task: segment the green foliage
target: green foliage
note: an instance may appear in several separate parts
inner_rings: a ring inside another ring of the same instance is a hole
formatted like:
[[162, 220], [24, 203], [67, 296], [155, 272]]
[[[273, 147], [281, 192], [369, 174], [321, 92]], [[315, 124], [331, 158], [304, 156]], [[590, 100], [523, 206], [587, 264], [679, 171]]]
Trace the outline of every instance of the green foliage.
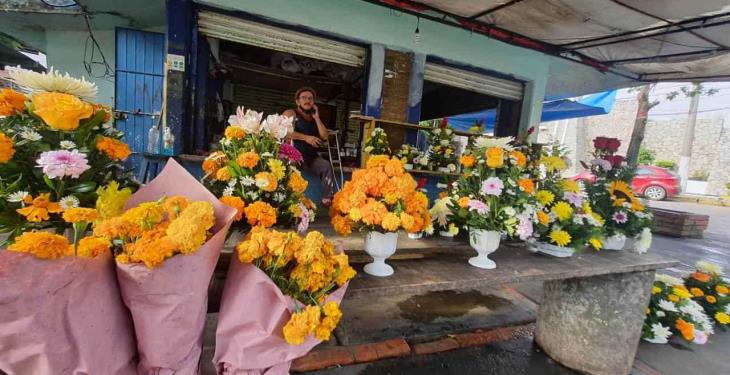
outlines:
[[645, 165], [649, 165], [653, 164], [656, 158], [656, 156], [655, 152], [651, 150], [644, 147], [641, 147], [639, 153], [638, 160], [638, 164]]
[[700, 181], [708, 181], [709, 177], [709, 172], [700, 170], [701, 171], [695, 171], [689, 178], [689, 180]]
[[676, 162], [668, 160], [657, 160], [655, 164], [656, 166], [669, 169], [672, 170], [676, 170], [677, 164]]

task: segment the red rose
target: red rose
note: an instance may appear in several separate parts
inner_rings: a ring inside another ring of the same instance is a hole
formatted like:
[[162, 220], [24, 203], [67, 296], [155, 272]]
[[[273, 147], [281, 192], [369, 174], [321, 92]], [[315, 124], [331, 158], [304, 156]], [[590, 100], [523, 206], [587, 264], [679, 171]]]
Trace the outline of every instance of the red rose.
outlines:
[[442, 129], [446, 128], [448, 124], [448, 119], [447, 117], [443, 117], [440, 126]]
[[615, 168], [620, 168], [625, 159], [623, 156], [617, 155], [609, 155], [604, 157], [604, 159], [611, 163], [612, 167]]
[[424, 178], [420, 178], [418, 182], [417, 189], [422, 189], [426, 184], [427, 180]]
[[594, 146], [594, 148], [598, 150], [601, 150], [606, 148], [608, 143], [608, 138], [604, 137], [597, 137], [593, 140]]
[[531, 135], [533, 132], [534, 134], [535, 128], [536, 127], [532, 126], [528, 128], [527, 133], [529, 135]]
[[611, 151], [617, 151], [621, 144], [621, 142], [619, 139], [615, 138], [607, 138], [607, 141], [606, 148], [610, 150]]

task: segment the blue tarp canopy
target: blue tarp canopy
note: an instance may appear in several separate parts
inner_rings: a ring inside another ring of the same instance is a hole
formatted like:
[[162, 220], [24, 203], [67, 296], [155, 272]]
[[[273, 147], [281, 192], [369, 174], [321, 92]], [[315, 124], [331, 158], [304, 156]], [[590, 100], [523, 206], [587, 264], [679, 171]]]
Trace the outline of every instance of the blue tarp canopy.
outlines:
[[[616, 98], [616, 90], [612, 90], [590, 95], [580, 100], [576, 101], [567, 99], [550, 101], [543, 103], [543, 109], [541, 118], [541, 122], [545, 122], [566, 119], [608, 114], [611, 110]], [[466, 131], [474, 126], [478, 123], [484, 124], [483, 131], [487, 132], [493, 130], [496, 117], [496, 109], [491, 109], [483, 111], [448, 117], [448, 124], [453, 128], [457, 130]]]

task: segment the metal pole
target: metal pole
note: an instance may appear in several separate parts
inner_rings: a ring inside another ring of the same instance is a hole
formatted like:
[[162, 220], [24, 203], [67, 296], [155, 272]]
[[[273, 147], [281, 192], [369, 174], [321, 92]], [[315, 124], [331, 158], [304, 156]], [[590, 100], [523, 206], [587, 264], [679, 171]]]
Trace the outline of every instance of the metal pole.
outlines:
[[699, 87], [699, 83], [694, 83], [693, 91], [696, 93], [691, 98], [690, 106], [688, 114], [688, 122], [684, 134], [682, 146], [679, 163], [678, 172], [681, 178], [681, 191], [686, 193], [686, 187], [689, 174], [691, 155], [698, 109], [700, 96]]

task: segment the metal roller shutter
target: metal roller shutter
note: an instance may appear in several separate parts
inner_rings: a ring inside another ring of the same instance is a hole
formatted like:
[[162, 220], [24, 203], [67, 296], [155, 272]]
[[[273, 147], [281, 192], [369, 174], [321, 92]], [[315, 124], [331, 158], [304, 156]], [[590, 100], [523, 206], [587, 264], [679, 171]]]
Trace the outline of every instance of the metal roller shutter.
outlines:
[[299, 55], [355, 67], [363, 66], [367, 52], [366, 48], [316, 36], [263, 24], [239, 18], [201, 10], [198, 14], [198, 27], [200, 32], [205, 35], [216, 38], [270, 49]]
[[465, 70], [433, 63], [426, 63], [424, 74], [424, 79], [430, 81], [453, 87], [461, 88], [466, 90], [494, 96], [501, 98], [513, 100], [522, 100], [523, 96], [523, 84], [519, 82], [489, 76]]

